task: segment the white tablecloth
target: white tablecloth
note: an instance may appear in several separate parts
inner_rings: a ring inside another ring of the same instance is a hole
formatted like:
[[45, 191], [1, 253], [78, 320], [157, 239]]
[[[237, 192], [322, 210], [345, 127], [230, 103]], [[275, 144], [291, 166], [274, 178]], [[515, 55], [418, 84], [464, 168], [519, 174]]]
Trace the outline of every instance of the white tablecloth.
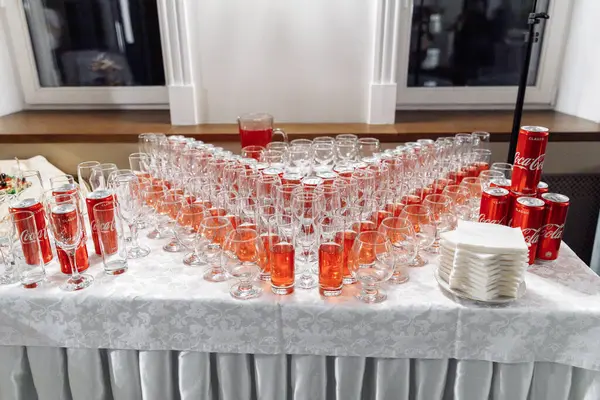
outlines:
[[[162, 252], [162, 242], [147, 241], [152, 247], [151, 257], [130, 262], [130, 271], [119, 277], [104, 276], [98, 256], [92, 255], [90, 272], [97, 278], [92, 287], [77, 293], [63, 293], [58, 287], [64, 278], [55, 262], [48, 266], [49, 282], [42, 288], [30, 291], [17, 286], [0, 287], [0, 361], [0, 390], [18, 389], [18, 377], [35, 381], [41, 371], [62, 371], [64, 385], [75, 392], [80, 382], [91, 385], [96, 377], [72, 380], [73, 375], [96, 371], [112, 393], [119, 390], [120, 369], [121, 361], [138, 366], [131, 377], [133, 387], [142, 392], [148, 384], [162, 390], [182, 384], [189, 371], [181, 366], [185, 360], [195, 363], [193, 377], [208, 373], [214, 391], [236, 390], [248, 383], [253, 394], [276, 374], [293, 398], [326, 398], [319, 395], [304, 397], [305, 392], [296, 392], [299, 379], [318, 393], [329, 393], [348, 372], [348, 385], [357, 384], [355, 373], [362, 370], [364, 393], [377, 393], [378, 384], [425, 394], [430, 390], [459, 392], [463, 371], [468, 394], [479, 393], [482, 397], [456, 397], [483, 399], [483, 393], [521, 389], [526, 394], [536, 383], [534, 370], [552, 380], [547, 389], [560, 380], [571, 389], [598, 396], [600, 357], [600, 279], [564, 245], [558, 262], [533, 268], [526, 274], [527, 292], [521, 300], [507, 306], [489, 307], [452, 298], [441, 291], [433, 277], [434, 265], [412, 270], [408, 284], [388, 288], [389, 301], [376, 305], [361, 304], [350, 295], [356, 288], [345, 288], [343, 297], [324, 300], [314, 291], [298, 291], [292, 296], [280, 297], [272, 295], [265, 284], [262, 298], [244, 302], [232, 299], [227, 291], [232, 282], [216, 284], [201, 280], [202, 269], [186, 267], [181, 262], [182, 255]], [[428, 384], [420, 381], [430, 375], [452, 383], [448, 389], [435, 380]], [[386, 368], [376, 368], [381, 362], [409, 380], [397, 380], [394, 374], [387, 376]], [[550, 390], [556, 399], [586, 397]], [[43, 175], [57, 174], [39, 162]], [[223, 377], [222, 365], [228, 365], [232, 376]], [[67, 375], [55, 362], [69, 366]], [[508, 389], [501, 391], [497, 382], [505, 382]], [[243, 382], [232, 388], [222, 382]], [[268, 367], [260, 367], [258, 360], [266, 360]], [[580, 387], [580, 379], [592, 382]], [[220, 398], [247, 398], [231, 395]], [[371, 375], [377, 384], [368, 383]], [[166, 371], [166, 377], [154, 378]], [[406, 398], [378, 396], [372, 398]], [[170, 386], [160, 383], [167, 379]]]

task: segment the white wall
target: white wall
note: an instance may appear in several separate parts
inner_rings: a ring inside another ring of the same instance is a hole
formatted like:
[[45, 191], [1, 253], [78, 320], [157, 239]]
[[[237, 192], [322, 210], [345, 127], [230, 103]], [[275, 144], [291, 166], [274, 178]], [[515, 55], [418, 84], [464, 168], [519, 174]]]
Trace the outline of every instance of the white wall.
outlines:
[[600, 122], [600, 52], [599, 48], [600, 38], [600, 31], [598, 27], [598, 18], [600, 14], [600, 0], [573, 0], [573, 11], [564, 59], [556, 106], [557, 111]]
[[194, 19], [199, 69], [201, 114], [202, 122], [216, 123], [233, 122], [240, 113], [262, 111], [274, 114], [276, 122], [365, 122], [367, 117], [369, 91], [372, 75], [374, 31], [377, 0], [287, 0], [283, 1], [263, 0], [204, 0], [197, 3]]
[[8, 46], [8, 38], [4, 23], [3, 14], [3, 10], [0, 8], [0, 116], [6, 115], [23, 109], [23, 100], [21, 91], [15, 71], [12, 65], [11, 58]]

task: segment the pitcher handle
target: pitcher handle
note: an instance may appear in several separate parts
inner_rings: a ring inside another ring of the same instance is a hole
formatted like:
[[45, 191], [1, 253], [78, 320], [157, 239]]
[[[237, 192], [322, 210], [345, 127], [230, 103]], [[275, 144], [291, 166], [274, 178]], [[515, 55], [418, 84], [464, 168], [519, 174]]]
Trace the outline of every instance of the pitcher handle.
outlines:
[[287, 143], [288, 141], [288, 137], [284, 130], [283, 129], [275, 128], [274, 130], [273, 128], [272, 138], [277, 134], [281, 134], [283, 138], [283, 141]]

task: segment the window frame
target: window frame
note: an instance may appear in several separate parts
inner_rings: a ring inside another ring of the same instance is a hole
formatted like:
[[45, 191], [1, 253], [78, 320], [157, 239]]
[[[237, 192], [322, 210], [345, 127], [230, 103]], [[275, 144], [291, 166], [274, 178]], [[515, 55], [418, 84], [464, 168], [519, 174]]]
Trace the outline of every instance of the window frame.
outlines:
[[[517, 86], [461, 87], [408, 87], [407, 83], [410, 51], [411, 29], [414, 0], [407, 0], [409, 3], [400, 17], [400, 25], [399, 42], [401, 47], [398, 53], [396, 109], [400, 110], [423, 109], [492, 109], [513, 108], [517, 93]], [[538, 73], [535, 86], [528, 86], [526, 94], [525, 103], [528, 108], [551, 108], [555, 105], [562, 63], [572, 11], [572, 2], [561, 0], [550, 0], [548, 13], [550, 18], [546, 23], [539, 61]]]
[[[25, 109], [40, 108], [80, 109], [84, 108], [127, 109], [169, 109], [169, 92], [167, 86], [94, 87], [41, 87], [33, 47], [28, 27], [23, 0], [4, 0], [5, 23], [12, 50], [12, 54], [19, 78], [25, 103]], [[163, 49], [163, 64], [167, 64], [165, 57], [169, 55]], [[162, 28], [161, 31], [161, 42], [164, 48], [165, 41]], [[163, 19], [160, 11], [158, 19]], [[25, 51], [13, 51], [16, 49], [22, 49]], [[169, 81], [166, 75], [164, 80]], [[158, 21], [163, 25], [163, 21]]]

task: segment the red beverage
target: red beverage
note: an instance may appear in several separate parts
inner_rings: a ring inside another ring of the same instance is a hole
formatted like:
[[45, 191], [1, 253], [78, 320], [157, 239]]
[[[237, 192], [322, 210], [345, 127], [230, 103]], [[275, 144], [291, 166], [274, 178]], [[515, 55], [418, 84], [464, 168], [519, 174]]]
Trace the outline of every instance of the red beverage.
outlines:
[[413, 195], [404, 195], [401, 199], [401, 203], [403, 206], [415, 204], [421, 204], [421, 199], [419, 196]]
[[370, 231], [375, 231], [377, 230], [377, 226], [375, 222], [374, 221], [362, 220], [364, 221], [357, 222], [352, 225], [352, 230], [360, 233]]
[[404, 204], [398, 203], [389, 203], [385, 205], [385, 211], [391, 213], [393, 217], [399, 217], [404, 207]]
[[329, 242], [327, 243], [322, 243], [319, 247], [319, 251], [318, 255], [319, 259], [319, 293], [323, 296], [337, 296], [341, 294], [343, 282], [343, 245], [335, 242]]
[[356, 281], [350, 272], [348, 266], [348, 259], [349, 253], [352, 247], [357, 236], [357, 232], [352, 230], [347, 230], [343, 232], [339, 232], [336, 236], [335, 241], [339, 243], [343, 242], [343, 251], [342, 268], [343, 284], [351, 284], [356, 283]]
[[452, 185], [453, 184], [460, 184], [462, 181], [467, 175], [465, 171], [461, 170], [462, 171], [450, 171], [448, 174], [448, 178]]
[[483, 191], [481, 200], [479, 222], [506, 225], [507, 221], [510, 203], [509, 191], [502, 188], [490, 188], [484, 191]]
[[300, 184], [302, 179], [302, 175], [301, 174], [291, 173], [284, 173], [284, 174], [281, 178], [282, 185], [283, 184], [293, 184], [298, 185]]
[[540, 181], [537, 187], [537, 196], [538, 198], [542, 198], [541, 195], [549, 192], [549, 185], [546, 183], [542, 181]]
[[[77, 208], [70, 204], [65, 205], [59, 205], [53, 208], [51, 216], [54, 226], [58, 226], [62, 235], [66, 238], [70, 237], [74, 240], [77, 233], [77, 224], [76, 219], [80, 218]], [[75, 251], [74, 258], [70, 259], [71, 255], [57, 245], [57, 253], [62, 273], [71, 275], [72, 271], [72, 267], [76, 266], [77, 270], [80, 272], [87, 270], [89, 267], [89, 262], [87, 248], [82, 235]]]
[[[98, 236], [98, 232], [96, 224], [96, 219], [93, 211], [93, 207], [97, 204], [105, 202], [113, 202], [114, 198], [111, 192], [107, 190], [100, 189], [95, 191], [88, 194], [86, 198], [86, 203], [90, 225], [92, 233], [92, 237], [94, 245], [95, 253], [100, 256], [102, 253]], [[117, 235], [115, 230], [115, 244]]]
[[420, 200], [419, 204], [424, 200], [426, 196], [432, 194], [433, 192], [433, 188], [429, 187], [424, 187], [426, 188], [416, 188], [415, 190], [415, 194]]
[[545, 209], [545, 202], [535, 197], [518, 197], [515, 203], [511, 227], [519, 227], [522, 231], [529, 248], [529, 265], [533, 264], [536, 257], [539, 239], [540, 231], [543, 221]]
[[222, 217], [227, 215], [227, 211], [223, 208], [210, 208], [208, 211], [212, 217]]
[[435, 180], [430, 187], [430, 190], [431, 188], [433, 194], [442, 194], [444, 189], [450, 182], [448, 179], [444, 179], [440, 178]]
[[229, 220], [233, 228], [234, 229], [235, 229], [239, 226], [241, 221], [240, 217], [232, 214], [226, 214], [223, 216]]
[[488, 163], [483, 161], [478, 161], [480, 162], [475, 162], [475, 164], [477, 171], [477, 175], [475, 176], [479, 176], [480, 173], [486, 170], [489, 170], [490, 167]]
[[545, 212], [542, 225], [537, 255], [537, 259], [549, 261], [557, 259], [562, 239], [569, 206], [569, 198], [561, 194], [553, 193], [544, 193], [541, 197], [545, 204]]
[[316, 173], [316, 176], [322, 179], [322, 183], [325, 185], [332, 185], [334, 181], [337, 178], [338, 174], [332, 171], [322, 171]]
[[52, 190], [52, 195], [59, 201], [64, 201], [68, 200], [68, 196], [63, 196], [66, 195], [71, 195], [76, 194], [78, 189], [77, 185], [73, 184], [64, 184]]
[[516, 192], [528, 194], [536, 194], [538, 183], [540, 182], [549, 134], [548, 128], [536, 126], [523, 126], [520, 130], [515, 156], [514, 165], [512, 175], [511, 189]]
[[270, 249], [271, 243], [275, 243], [279, 240], [276, 235], [266, 234], [261, 234], [261, 241], [262, 241], [266, 256], [266, 261], [264, 265], [261, 265], [261, 281], [263, 276], [263, 275], [269, 278], [270, 281], [270, 274], [272, 269], [271, 264], [273, 260]]
[[273, 128], [263, 129], [259, 129], [253, 130], [240, 128], [239, 131], [241, 143], [241, 147], [252, 146], [259, 146], [266, 147], [267, 144], [271, 142], [273, 134]]
[[494, 179], [490, 180], [490, 187], [496, 187], [506, 189], [510, 191], [511, 189], [511, 182], [509, 179], [503, 178], [496, 178], [498, 179]]
[[295, 275], [294, 264], [295, 252], [292, 244], [284, 242], [279, 242], [281, 243], [274, 244], [271, 249], [271, 284], [273, 293], [285, 295], [293, 293], [294, 289], [294, 283]]
[[463, 167], [463, 171], [465, 172], [467, 177], [477, 177], [479, 174], [479, 172], [477, 167], [474, 163], [472, 164], [467, 165], [469, 166]]
[[377, 228], [379, 228], [383, 220], [387, 218], [394, 216], [391, 212], [383, 210], [379, 210], [377, 211], [376, 211], [372, 217], [372, 219], [377, 222], [376, 223]]
[[[52, 259], [53, 257], [51, 244], [48, 236], [44, 209], [42, 203], [32, 198], [27, 198], [10, 205], [9, 212], [13, 213], [27, 211], [33, 212], [37, 230], [36, 234], [38, 238], [44, 264], [48, 264]], [[23, 246], [23, 251], [29, 264], [34, 264], [35, 259], [31, 257], [36, 257], [35, 252], [31, 246], [24, 243]], [[20, 235], [30, 235], [33, 233], [23, 232], [21, 226]], [[19, 229], [18, 223], [16, 228]]]

